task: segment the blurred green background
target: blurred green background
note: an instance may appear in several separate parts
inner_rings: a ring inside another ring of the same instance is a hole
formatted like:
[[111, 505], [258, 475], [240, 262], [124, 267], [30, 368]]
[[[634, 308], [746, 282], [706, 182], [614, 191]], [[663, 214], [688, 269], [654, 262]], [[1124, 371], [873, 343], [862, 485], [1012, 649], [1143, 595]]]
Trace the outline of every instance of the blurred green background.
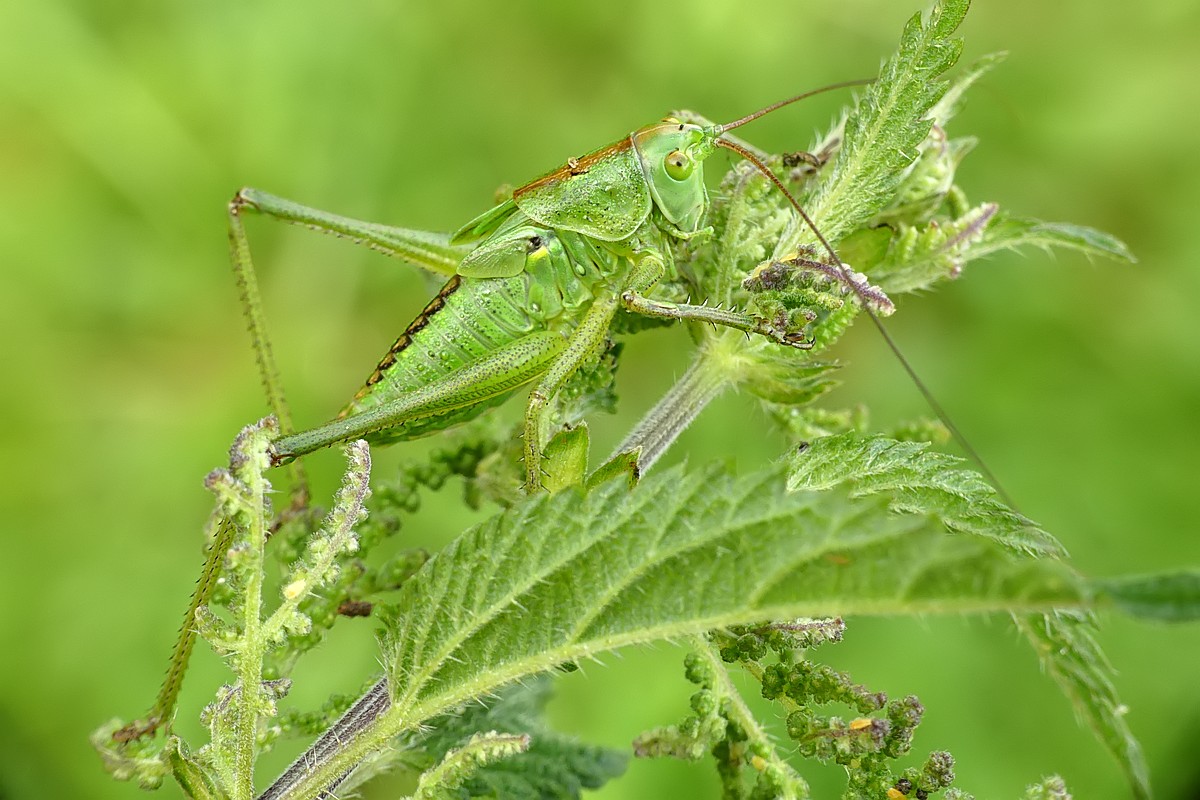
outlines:
[[[200, 527], [211, 504], [200, 483], [240, 426], [265, 412], [227, 266], [224, 203], [245, 184], [341, 213], [413, 227], [450, 230], [488, 206], [498, 184], [523, 181], [682, 105], [727, 119], [806, 88], [872, 74], [922, 0], [845, 0], [841, 2], [580, 3], [208, 2], [13, 0], [0, 5], [0, 220], [4, 539], [0, 570], [0, 797], [137, 797], [138, 789], [107, 779], [85, 736], [110, 715], [137, 716], [150, 705], [200, 560]], [[1025, 510], [1064, 541], [1081, 569], [1098, 576], [1200, 563], [1196, 502], [1200, 351], [1195, 108], [1200, 107], [1200, 6], [1183, 0], [1129, 7], [1084, 0], [979, 0], [964, 26], [968, 59], [1006, 48], [1010, 60], [975, 89], [950, 133], [981, 137], [959, 177], [970, 196], [1030, 215], [1097, 226], [1124, 238], [1141, 260], [1134, 266], [1031, 253], [994, 258], [930, 297], [906, 298], [890, 327], [921, 373]], [[1011, 798], [1040, 775], [1061, 771], [1081, 799], [1127, 797], [1120, 774], [1003, 618], [850, 621], [847, 643], [821, 654], [877, 689], [919, 695], [929, 710], [916, 750], [949, 747], [959, 759], [960, 785], [980, 797]], [[250, 223], [278, 352], [299, 420], [316, 424], [341, 406], [429, 294], [421, 278], [377, 255], [302, 230]], [[1200, 734], [1200, 627], [1149, 626], [1106, 616], [1102, 640], [1117, 670], [1131, 725], [1144, 744], [1160, 798], [1200, 797], [1195, 741]], [[642, 728], [676, 721], [687, 709], [679, 652], [667, 646], [617, 655], [561, 680], [554, 720], [594, 740], [624, 747]], [[864, 325], [844, 342], [843, 404], [869, 403], [879, 424], [928, 413], [876, 335]], [[689, 342], [679, 329], [631, 339], [621, 371], [622, 413], [593, 426], [606, 450], [687, 364]], [[718, 400], [671, 454], [698, 462], [732, 456], [747, 470], [778, 454], [779, 442], [746, 398]], [[352, 689], [377, 667], [368, 623], [349, 624], [297, 674], [296, 702], [314, 704], [333, 688]], [[716, 797], [711, 766], [643, 762], [599, 797]], [[843, 99], [825, 96], [760, 121], [742, 134], [769, 149], [802, 148]], [[414, 545], [443, 541], [469, 520], [451, 491], [405, 532]], [[224, 673], [215, 657], [200, 654], [181, 718], [185, 731]], [[328, 452], [311, 460], [322, 497], [334, 484], [339, 459]], [[817, 796], [833, 796], [837, 772], [813, 772]], [[401, 446], [378, 458], [378, 476], [403, 455]]]

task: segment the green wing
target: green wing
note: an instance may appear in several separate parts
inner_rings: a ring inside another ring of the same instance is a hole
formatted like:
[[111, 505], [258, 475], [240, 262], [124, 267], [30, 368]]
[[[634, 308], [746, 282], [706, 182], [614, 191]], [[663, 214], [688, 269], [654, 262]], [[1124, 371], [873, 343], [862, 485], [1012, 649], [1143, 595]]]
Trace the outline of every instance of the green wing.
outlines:
[[467, 255], [460, 263], [457, 269], [458, 275], [474, 278], [500, 278], [516, 276], [524, 269], [529, 251], [529, 237], [512, 234], [495, 236], [482, 243]]
[[518, 208], [513, 200], [509, 199], [491, 209], [468, 222], [453, 234], [450, 239], [450, 244], [455, 245], [466, 243], [480, 239], [494, 232]]

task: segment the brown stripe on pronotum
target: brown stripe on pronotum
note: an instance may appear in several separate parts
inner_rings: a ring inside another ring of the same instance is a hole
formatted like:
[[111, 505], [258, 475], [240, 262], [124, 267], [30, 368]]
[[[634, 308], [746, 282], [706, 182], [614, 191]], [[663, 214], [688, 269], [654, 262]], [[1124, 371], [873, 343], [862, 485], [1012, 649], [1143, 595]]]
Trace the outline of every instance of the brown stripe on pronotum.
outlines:
[[633, 143], [628, 136], [601, 149], [583, 156], [568, 159], [566, 164], [518, 188], [513, 191], [513, 198], [518, 199], [523, 195], [535, 189], [587, 173], [593, 165], [615, 154], [631, 148]]

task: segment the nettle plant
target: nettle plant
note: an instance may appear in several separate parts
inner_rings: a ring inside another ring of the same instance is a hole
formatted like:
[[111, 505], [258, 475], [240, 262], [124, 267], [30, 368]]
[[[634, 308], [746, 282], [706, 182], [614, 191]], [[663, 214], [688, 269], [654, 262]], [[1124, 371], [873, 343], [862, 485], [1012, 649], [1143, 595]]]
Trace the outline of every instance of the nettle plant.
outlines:
[[[637, 736], [632, 756], [713, 760], [728, 798], [808, 798], [805, 762], [834, 762], [846, 768], [846, 798], [970, 797], [954, 783], [954, 760], [948, 752], [912, 753], [924, 708], [914, 696], [890, 698], [821, 663], [818, 648], [835, 645], [855, 615], [1007, 614], [1128, 775], [1134, 795], [1149, 796], [1146, 769], [1093, 636], [1093, 610], [1106, 605], [1159, 620], [1192, 618], [1199, 607], [1196, 573], [1096, 582], [1071, 569], [1056, 539], [1008, 506], [984, 479], [925, 442], [946, 438], [935, 422], [872, 433], [861, 411], [831, 411], [813, 405], [833, 383], [829, 348], [857, 316], [891, 314], [893, 297], [958, 277], [967, 263], [999, 250], [1034, 244], [1129, 260], [1123, 244], [1092, 229], [1018, 218], [989, 203], [970, 203], [953, 178], [975, 140], [949, 137], [948, 126], [967, 87], [1000, 60], [989, 56], [948, 80], [962, 45], [951, 37], [967, 10], [967, 0], [947, 0], [906, 24], [897, 54], [810, 153], [774, 155], [734, 139], [792, 191], [838, 256], [799, 218], [785, 195], [748, 161], [735, 163], [712, 194], [705, 232], [673, 242], [674, 269], [653, 290], [656, 303], [705, 298], [710, 307], [739, 309], [776, 339], [689, 321], [697, 352], [691, 366], [609, 459], [590, 467], [586, 416], [614, 406], [613, 377], [621, 347], [611, 341], [571, 376], [549, 405], [539, 491], [525, 493], [521, 433], [488, 416], [448, 430], [431, 455], [370, 488], [370, 453], [365, 441], [345, 445], [349, 468], [327, 515], [304, 507], [273, 514], [268, 479], [280, 426], [271, 418], [246, 428], [207, 484], [218, 498], [209, 529], [210, 552], [158, 703], [146, 719], [104, 725], [92, 739], [113, 775], [152, 789], [171, 777], [193, 798], [255, 798], [255, 760], [282, 740], [316, 736], [312, 747], [258, 797], [295, 800], [345, 794], [385, 770], [409, 772], [413, 798], [518, 797], [568, 798], [620, 776], [630, 754], [581, 743], [549, 728], [542, 713], [554, 675], [617, 648], [669, 639], [689, 646], [683, 671], [696, 690], [681, 722]], [[649, 468], [709, 401], [730, 388], [755, 396], [778, 427], [784, 453], [776, 462], [737, 476], [724, 466]], [[341, 617], [369, 615], [378, 620], [383, 676], [360, 697], [334, 697], [317, 710], [286, 707], [293, 667]], [[461, 484], [464, 502], [496, 512], [438, 552], [372, 557], [430, 492]], [[224, 658], [234, 675], [202, 712], [209, 742], [185, 742], [170, 728], [184, 669], [196, 634]], [[731, 675], [748, 674], [787, 722], [781, 728], [755, 717]], [[611, 332], [630, 335], [658, 321], [618, 312]], [[1067, 797], [1062, 781], [1052, 777], [1028, 788], [1028, 798]], [[711, 124], [682, 111], [675, 120]], [[778, 344], [797, 335], [806, 349]]]

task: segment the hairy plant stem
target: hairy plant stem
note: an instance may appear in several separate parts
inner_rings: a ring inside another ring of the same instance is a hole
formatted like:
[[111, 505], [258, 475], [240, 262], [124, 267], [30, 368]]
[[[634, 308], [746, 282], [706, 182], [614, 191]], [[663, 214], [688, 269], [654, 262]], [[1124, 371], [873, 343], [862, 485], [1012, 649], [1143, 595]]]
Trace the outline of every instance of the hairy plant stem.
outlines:
[[261, 615], [263, 574], [267, 529], [264, 496], [269, 486], [259, 470], [250, 470], [249, 480], [248, 537], [250, 546], [247, 555], [250, 562], [245, 571], [245, 584], [242, 609], [242, 634], [243, 648], [237, 655], [238, 686], [234, 700], [236, 711], [234, 757], [236, 779], [233, 788], [233, 800], [251, 800], [253, 796], [253, 768], [256, 754], [257, 724], [261, 710], [261, 692], [264, 646]]
[[[383, 677], [375, 684], [337, 720], [269, 787], [259, 796], [258, 800], [271, 800], [291, 796], [312, 796], [303, 794], [295, 795], [294, 791], [307, 781], [313, 772], [323, 766], [346, 747], [346, 743], [352, 740], [365, 730], [375, 725], [378, 720], [391, 706], [387, 680]], [[332, 792], [350, 772], [346, 771], [334, 781], [324, 786], [321, 790]]]
[[795, 782], [795, 789], [804, 793], [796, 796], [800, 798], [810, 796], [808, 786], [785, 760], [781, 758], [772, 743], [771, 735], [761, 724], [746, 704], [739, 690], [733, 683], [727, 666], [712, 643], [702, 636], [690, 637], [692, 646], [698, 654], [708, 662], [724, 699], [728, 702], [725, 711], [729, 718], [736, 722], [746, 734], [751, 745], [757, 745], [769, 754], [764, 760], [784, 774], [791, 776]]
[[639, 449], [638, 470], [644, 474], [667, 450], [707, 405], [727, 388], [737, 382], [737, 371], [721, 344], [726, 339], [742, 339], [740, 335], [727, 332], [709, 340], [709, 345], [700, 349], [696, 357], [683, 375], [634, 428], [616, 449], [612, 457]]

